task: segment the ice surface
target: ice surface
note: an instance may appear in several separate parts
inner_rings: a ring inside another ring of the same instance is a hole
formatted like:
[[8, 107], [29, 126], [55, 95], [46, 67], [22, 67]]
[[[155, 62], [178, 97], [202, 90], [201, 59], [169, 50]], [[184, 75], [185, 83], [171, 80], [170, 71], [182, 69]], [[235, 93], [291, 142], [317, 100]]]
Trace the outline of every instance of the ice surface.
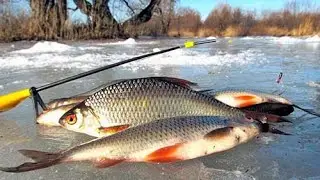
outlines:
[[[136, 55], [120, 54], [115, 54], [107, 55], [92, 53], [88, 53], [86, 54], [73, 56], [57, 54], [39, 54], [36, 56], [12, 55], [6, 56], [0, 59], [1, 68], [12, 68], [16, 69], [37, 68], [50, 67], [55, 68], [81, 69], [86, 70], [117, 62], [125, 59], [134, 57]], [[198, 51], [184, 49], [181, 49], [164, 54], [148, 58], [128, 64], [123, 65], [122, 67], [130, 68], [134, 68], [138, 66], [147, 66], [156, 69], [165, 66], [178, 66], [182, 65], [186, 66], [195, 65], [203, 66], [207, 65], [216, 66], [230, 65], [235, 64], [244, 65], [253, 62], [257, 58], [264, 58], [262, 52], [251, 50], [245, 50], [235, 54], [222, 54], [212, 55], [208, 53], [196, 52]], [[156, 50], [160, 50], [158, 47]]]
[[285, 36], [278, 38], [274, 38], [274, 41], [279, 43], [282, 44], [290, 44], [299, 43], [303, 42], [303, 40], [299, 38], [292, 37], [286, 36]]
[[[229, 40], [216, 43], [198, 46], [191, 49], [181, 49], [128, 64], [102, 72], [53, 88], [44, 91], [40, 93], [46, 103], [50, 99], [66, 97], [88, 91], [93, 88], [115, 79], [152, 76], [170, 76], [187, 79], [196, 82], [201, 86], [216, 90], [227, 89], [256, 89], [266, 92], [285, 91], [284, 96], [300, 106], [320, 112], [319, 74], [320, 64], [320, 47], [306, 42], [307, 37], [301, 37], [302, 42], [286, 46], [277, 46], [277, 37], [253, 37], [253, 39], [232, 38], [233, 43], [225, 43]], [[130, 163], [125, 162], [111, 168], [97, 169], [87, 162], [64, 164], [36, 171], [17, 174], [0, 172], [0, 180], [23, 179], [68, 179], [72, 180], [103, 179], [199, 179], [203, 180], [216, 179], [319, 179], [320, 155], [320, 120], [310, 115], [300, 118], [304, 113], [296, 109], [289, 117], [293, 123], [274, 123], [273, 127], [292, 134], [291, 136], [283, 136], [267, 133], [254, 140], [228, 151], [184, 162], [169, 164]], [[149, 40], [137, 40], [137, 44], [133, 46], [110, 44], [103, 46], [91, 42], [66, 42], [71, 48], [65, 51], [25, 53], [0, 53], [0, 95], [26, 87], [34, 86], [38, 87], [46, 83], [129, 58], [151, 52], [156, 48], [163, 49], [184, 43], [185, 39], [151, 39]], [[50, 128], [34, 124], [34, 112], [31, 100], [27, 99], [11, 111], [0, 113], [0, 166], [14, 166], [30, 160], [19, 154], [16, 150], [23, 149], [31, 149], [52, 152], [56, 152], [87, 141], [92, 138], [60, 128]], [[274, 81], [280, 71], [284, 73], [282, 84], [278, 84]], [[26, 44], [26, 42], [15, 42], [7, 45], [6, 50], [13, 44], [18, 48]]]
[[47, 41], [42, 41], [44, 42], [39, 42], [34, 45], [30, 48], [28, 49], [24, 49], [12, 52], [15, 53], [23, 53], [21, 54], [30, 53], [37, 53], [54, 52], [61, 52], [66, 51], [72, 49], [72, 47], [67, 45], [55, 42]]

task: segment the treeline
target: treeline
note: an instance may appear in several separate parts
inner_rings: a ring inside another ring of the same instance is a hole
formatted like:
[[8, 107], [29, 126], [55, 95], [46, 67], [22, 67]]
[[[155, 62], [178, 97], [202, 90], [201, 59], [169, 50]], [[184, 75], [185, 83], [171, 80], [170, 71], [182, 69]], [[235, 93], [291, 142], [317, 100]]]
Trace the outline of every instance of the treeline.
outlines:
[[203, 21], [201, 21], [200, 13], [195, 10], [188, 8], [183, 8], [178, 10], [174, 17], [168, 33], [171, 36], [183, 36], [192, 37], [196, 36], [200, 37], [217, 36], [299, 36], [320, 34], [320, 7], [317, 11], [306, 10], [300, 11], [297, 4], [288, 4], [284, 9], [274, 12], [264, 12], [259, 18], [254, 11], [245, 11], [239, 8], [233, 8], [227, 4], [220, 4], [212, 10], [208, 17]]
[[[185, 36], [189, 37], [226, 36], [262, 36], [266, 35], [279, 36], [298, 36], [320, 34], [320, 8], [317, 9], [313, 7], [304, 8], [295, 1], [288, 4], [281, 10], [274, 12], [264, 12], [260, 15], [253, 11], [246, 11], [239, 8], [234, 8], [227, 4], [221, 4], [214, 8], [206, 19], [202, 20], [199, 12], [191, 8], [177, 8], [177, 0], [140, 0], [135, 3], [131, 4], [125, 0], [114, 1], [119, 3], [117, 11], [123, 12], [126, 8], [126, 14], [130, 17], [122, 23], [118, 22], [112, 14], [108, 4], [109, 0], [95, 0], [93, 4], [85, 0], [73, 0], [77, 6], [76, 9], [80, 9], [83, 14], [87, 15], [87, 22], [82, 22], [72, 21], [69, 13], [73, 10], [67, 7], [67, 0], [28, 0], [32, 11], [18, 13], [11, 10], [0, 9], [0, 41], [29, 40], [39, 40], [44, 39], [48, 40], [65, 39], [89, 39], [112, 38], [119, 38], [135, 37], [140, 35], [161, 36], [171, 36], [178, 37]], [[50, 4], [42, 2], [52, 2]]]

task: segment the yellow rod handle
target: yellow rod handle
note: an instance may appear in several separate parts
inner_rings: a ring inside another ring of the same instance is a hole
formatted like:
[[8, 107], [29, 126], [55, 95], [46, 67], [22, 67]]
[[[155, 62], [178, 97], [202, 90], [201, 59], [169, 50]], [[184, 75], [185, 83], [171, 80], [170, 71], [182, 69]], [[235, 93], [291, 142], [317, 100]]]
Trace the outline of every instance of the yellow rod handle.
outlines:
[[16, 106], [21, 102], [27, 98], [30, 97], [31, 93], [29, 89], [25, 89], [21, 90], [4, 95], [0, 96], [0, 112], [8, 111]]

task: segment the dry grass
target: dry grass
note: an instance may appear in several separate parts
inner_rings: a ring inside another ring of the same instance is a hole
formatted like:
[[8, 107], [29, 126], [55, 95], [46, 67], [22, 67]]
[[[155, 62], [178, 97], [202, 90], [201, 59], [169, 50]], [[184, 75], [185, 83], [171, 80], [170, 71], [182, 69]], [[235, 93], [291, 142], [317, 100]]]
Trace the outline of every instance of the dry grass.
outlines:
[[196, 32], [189, 30], [181, 30], [173, 29], [169, 29], [168, 34], [168, 36], [173, 37], [195, 37], [197, 36], [197, 32]]
[[[148, 22], [137, 27], [136, 26], [126, 27], [125, 33], [133, 37], [140, 35], [149, 35], [153, 36], [166, 35], [176, 37], [188, 37], [229, 36], [231, 37], [252, 35], [257, 36], [300, 36], [320, 34], [320, 11], [306, 12], [294, 12], [288, 8], [281, 11], [265, 13], [262, 18], [257, 19], [254, 13], [244, 11], [238, 8], [232, 8], [231, 6], [222, 4], [213, 10], [205, 21], [201, 21], [200, 13], [189, 8], [183, 8], [178, 10], [172, 18], [172, 22], [169, 28], [168, 32], [164, 31], [160, 17], [154, 17]], [[0, 41], [35, 40], [40, 40], [69, 39], [73, 40], [80, 39], [91, 39], [112, 38], [116, 37], [113, 30], [108, 27], [100, 30], [94, 29], [88, 24], [76, 22], [72, 22], [68, 19], [62, 26], [63, 28], [59, 30], [57, 23], [56, 14], [49, 14], [49, 20], [40, 24], [34, 20], [26, 13], [13, 14], [9, 11], [0, 13]]]

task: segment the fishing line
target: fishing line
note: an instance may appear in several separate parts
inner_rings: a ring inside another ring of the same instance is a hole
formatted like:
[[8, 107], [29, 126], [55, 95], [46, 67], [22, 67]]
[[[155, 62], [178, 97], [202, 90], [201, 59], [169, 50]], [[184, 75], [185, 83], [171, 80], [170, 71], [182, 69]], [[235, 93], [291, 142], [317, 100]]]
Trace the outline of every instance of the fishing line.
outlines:
[[299, 106], [295, 104], [291, 105], [303, 111], [316, 116], [319, 117], [320, 117], [320, 114], [317, 113], [312, 110], [306, 109]]

